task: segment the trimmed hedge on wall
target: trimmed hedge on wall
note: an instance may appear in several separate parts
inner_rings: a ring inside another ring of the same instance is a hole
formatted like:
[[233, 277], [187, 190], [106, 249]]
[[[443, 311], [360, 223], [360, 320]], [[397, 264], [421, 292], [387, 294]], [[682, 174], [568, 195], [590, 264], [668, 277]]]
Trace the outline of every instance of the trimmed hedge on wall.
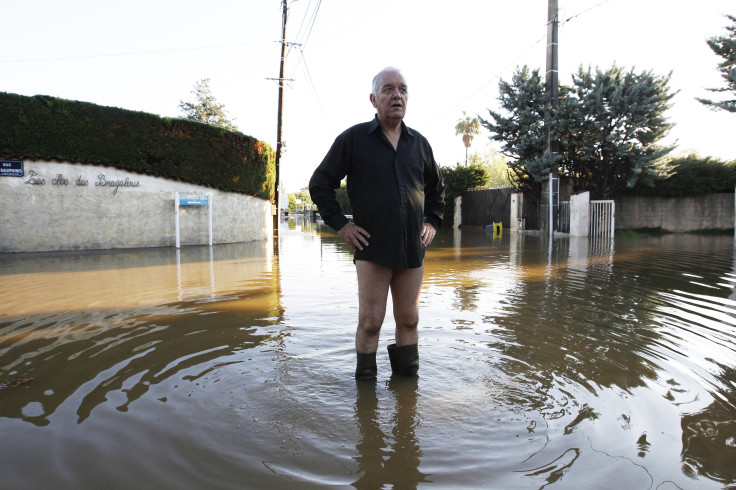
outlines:
[[733, 193], [736, 186], [736, 160], [728, 162], [709, 157], [701, 157], [695, 154], [691, 154], [675, 158], [668, 163], [668, 168], [671, 174], [665, 178], [653, 181], [653, 185], [649, 186], [640, 182], [632, 189], [623, 190], [619, 195], [626, 196], [663, 197], [683, 197], [722, 193]]
[[263, 198], [273, 202], [275, 183], [275, 155], [271, 147], [249, 136], [185, 119], [164, 118], [151, 114], [40, 95], [31, 97], [0, 92], [0, 158], [26, 160], [55, 160], [111, 166], [121, 169]]

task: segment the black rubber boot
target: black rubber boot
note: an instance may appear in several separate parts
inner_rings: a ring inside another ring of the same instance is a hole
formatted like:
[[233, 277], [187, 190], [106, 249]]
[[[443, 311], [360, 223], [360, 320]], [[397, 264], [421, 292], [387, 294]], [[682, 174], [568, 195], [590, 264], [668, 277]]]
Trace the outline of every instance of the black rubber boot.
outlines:
[[417, 375], [419, 364], [418, 345], [416, 344], [398, 347], [395, 343], [388, 346], [388, 352], [393, 373], [403, 375], [413, 376]]
[[375, 380], [377, 377], [376, 352], [374, 352], [369, 354], [357, 353], [357, 365], [355, 373], [355, 379]]

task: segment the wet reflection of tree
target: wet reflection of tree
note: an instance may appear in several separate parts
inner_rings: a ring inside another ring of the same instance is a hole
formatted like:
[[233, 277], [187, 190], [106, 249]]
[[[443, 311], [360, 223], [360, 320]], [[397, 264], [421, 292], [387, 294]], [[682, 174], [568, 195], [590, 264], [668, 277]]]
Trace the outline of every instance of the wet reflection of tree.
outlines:
[[382, 488], [388, 485], [394, 488], [416, 488], [419, 483], [427, 482], [426, 476], [419, 469], [421, 454], [420, 445], [415, 432], [418, 422], [418, 415], [416, 411], [417, 393], [417, 378], [392, 376], [388, 386], [393, 395], [395, 407], [391, 419], [392, 428], [390, 437], [383, 429], [379, 417], [380, 411], [375, 382], [357, 381], [357, 395], [355, 410], [361, 436], [355, 447], [358, 453], [356, 457], [361, 475], [352, 485], [357, 489]]
[[736, 420], [733, 420], [733, 410], [725, 408], [719, 400], [700, 412], [684, 416], [681, 423], [682, 427], [682, 470], [684, 474], [692, 478], [700, 476], [715, 480], [731, 488], [736, 484], [736, 467], [734, 463], [736, 459]]
[[700, 412], [683, 416], [681, 421], [682, 431], [682, 467], [683, 473], [693, 478], [700, 476], [710, 478], [730, 487], [736, 486], [736, 421], [734, 414], [736, 407], [736, 369], [718, 363], [721, 369], [720, 377], [724, 382], [723, 386], [732, 388], [719, 390], [721, 397]]
[[[476, 246], [463, 234], [462, 264], [444, 261], [453, 271], [445, 271], [444, 277], [456, 276], [452, 283], [457, 297], [474, 299], [463, 303], [466, 312], [477, 310], [487, 327], [487, 343], [491, 350], [493, 367], [502, 371], [511, 385], [520, 380], [534, 388], [521, 391], [521, 397], [505, 400], [510, 405], [536, 411], [567, 434], [575, 431], [582, 422], [613, 415], [606, 410], [607, 396], [623, 397], [653, 381], [657, 382], [670, 359], [679, 364], [699, 363], [716, 366], [719, 360], [700, 357], [712, 340], [711, 356], [729, 360], [729, 349], [723, 345], [734, 339], [730, 320], [719, 320], [720, 304], [705, 304], [705, 297], [730, 297], [732, 288], [722, 284], [724, 271], [732, 271], [730, 246], [726, 254], [718, 237], [658, 237], [631, 244], [623, 240], [614, 241], [528, 238], [524, 246], [509, 252], [507, 260], [494, 242]], [[691, 474], [701, 474], [725, 482], [733, 478], [733, 472], [723, 455], [727, 448], [733, 462], [734, 428], [728, 421], [736, 416], [733, 394], [718, 393], [719, 387], [731, 392], [735, 373], [714, 381], [709, 391], [716, 398], [731, 400], [719, 414], [705, 412], [683, 418], [683, 468]], [[636, 442], [640, 455], [655, 451], [643, 433]], [[503, 282], [511, 283], [501, 300], [488, 293]], [[494, 390], [494, 396], [504, 397], [509, 390]], [[715, 445], [711, 435], [718, 432], [720, 440]], [[504, 269], [506, 260], [514, 265], [512, 270]], [[721, 457], [707, 456], [720, 449]], [[706, 345], [690, 344], [698, 339]], [[692, 373], [692, 379], [703, 375]]]

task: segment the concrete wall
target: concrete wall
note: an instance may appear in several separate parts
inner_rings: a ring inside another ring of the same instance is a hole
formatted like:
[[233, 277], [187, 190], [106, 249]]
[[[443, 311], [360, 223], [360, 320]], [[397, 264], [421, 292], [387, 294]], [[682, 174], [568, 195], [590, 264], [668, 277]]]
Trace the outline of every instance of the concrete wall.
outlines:
[[[174, 192], [211, 196], [213, 209], [213, 243], [232, 243], [266, 239], [272, 236], [273, 223], [270, 202], [254, 197], [218, 191], [210, 188], [129, 172], [110, 167], [41, 161], [24, 161], [24, 177], [0, 177], [0, 252], [23, 252], [175, 246]], [[180, 207], [180, 245], [199, 245], [208, 243], [208, 210], [206, 206]]]
[[734, 229], [734, 194], [712, 194], [701, 196], [676, 198], [638, 197], [626, 197], [616, 199], [615, 229], [658, 229], [669, 232], [686, 232], [726, 230]]

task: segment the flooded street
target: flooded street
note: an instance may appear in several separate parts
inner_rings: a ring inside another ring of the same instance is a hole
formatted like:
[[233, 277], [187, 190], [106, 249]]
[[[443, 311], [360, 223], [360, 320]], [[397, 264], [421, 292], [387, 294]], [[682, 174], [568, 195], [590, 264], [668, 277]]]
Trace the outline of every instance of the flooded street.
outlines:
[[420, 307], [419, 378], [392, 378], [386, 348], [394, 336], [390, 307], [378, 351], [378, 382], [355, 383], [354, 333], [357, 320], [357, 284], [350, 248], [325, 226], [293, 220], [283, 223], [276, 250], [271, 242], [114, 252], [5, 255], [0, 261], [0, 488], [114, 489], [387, 487], [504, 488], [718, 489], [736, 485], [736, 265], [733, 235], [618, 236], [613, 241], [504, 233], [500, 238], [479, 230], [441, 230], [427, 254]]

